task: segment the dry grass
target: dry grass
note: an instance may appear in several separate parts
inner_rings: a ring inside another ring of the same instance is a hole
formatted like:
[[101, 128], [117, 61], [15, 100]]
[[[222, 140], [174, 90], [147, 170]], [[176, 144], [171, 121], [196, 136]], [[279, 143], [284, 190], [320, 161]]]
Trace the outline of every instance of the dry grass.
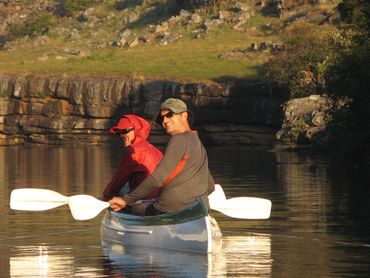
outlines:
[[[238, 48], [247, 48], [251, 42], [258, 38], [250, 37], [245, 33], [232, 30], [218, 31], [208, 35], [205, 39], [198, 39], [184, 38], [180, 41], [174, 42], [165, 46], [157, 45], [144, 45], [129, 49], [122, 49], [110, 47], [104, 50], [94, 51], [87, 57], [71, 57], [57, 61], [56, 56], [66, 56], [58, 47], [58, 40], [46, 46], [33, 50], [19, 49], [13, 52], [0, 51], [0, 73], [70, 74], [91, 75], [134, 75], [147, 77], [198, 81], [219, 79], [224, 77], [239, 78], [253, 78], [258, 77], [260, 68], [264, 62], [260, 55], [253, 54], [241, 59], [220, 59], [219, 54]], [[46, 61], [37, 61], [45, 53], [52, 53]], [[73, 44], [64, 46], [72, 49], [82, 47], [84, 45]]]
[[[263, 66], [269, 56], [268, 52], [258, 53], [252, 52], [240, 58], [220, 59], [219, 54], [237, 49], [247, 49], [252, 42], [271, 41], [269, 42], [280, 41], [279, 36], [283, 35], [280, 26], [283, 21], [273, 16], [264, 16], [258, 13], [247, 21], [243, 27], [243, 31], [234, 30], [231, 25], [225, 24], [207, 33], [203, 39], [195, 39], [191, 37], [191, 30], [182, 29], [177, 31], [182, 34], [182, 38], [165, 46], [152, 43], [140, 45], [131, 49], [116, 48], [110, 46], [100, 50], [87, 45], [100, 41], [111, 42], [124, 28], [122, 24], [123, 16], [127, 11], [120, 12], [114, 11], [116, 16], [110, 19], [98, 24], [81, 35], [79, 40], [71, 42], [52, 34], [49, 35], [50, 41], [37, 47], [23, 47], [19, 44], [15, 51], [0, 51], [0, 74], [14, 73], [19, 74], [79, 75], [104, 75], [137, 76], [147, 78], [159, 78], [180, 80], [197, 81], [232, 79], [254, 79], [262, 76]], [[145, 13], [148, 7], [143, 7], [144, 18], [141, 23], [134, 27], [134, 32], [138, 34], [146, 28], [146, 20], [150, 19], [153, 24], [163, 16], [160, 9], [149, 15]], [[115, 1], [111, 0], [104, 6], [96, 6], [93, 15], [104, 18], [113, 8]], [[75, 20], [65, 20], [65, 22], [59, 21], [58, 24], [71, 30], [81, 25]], [[90, 49], [91, 53], [84, 57], [70, 55], [72, 49]], [[40, 57], [48, 55], [48, 60], [41, 61]], [[272, 24], [277, 27], [268, 29], [264, 27]], [[250, 0], [240, 1], [238, 2], [249, 2]]]

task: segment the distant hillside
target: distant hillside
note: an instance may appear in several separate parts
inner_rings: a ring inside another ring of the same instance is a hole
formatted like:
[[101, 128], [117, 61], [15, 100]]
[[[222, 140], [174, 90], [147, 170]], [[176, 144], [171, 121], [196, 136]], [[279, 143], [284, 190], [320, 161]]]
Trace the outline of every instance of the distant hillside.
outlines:
[[264, 64], [270, 56], [284, 47], [283, 38], [285, 29], [289, 26], [303, 21], [319, 26], [336, 24], [339, 19], [336, 11], [337, 1], [323, 0], [290, 1], [262, 0], [251, 1], [194, 0], [183, 1], [167, 0], [25, 0], [14, 1], [9, 0], [0, 2], [0, 73], [39, 74], [98, 75], [127, 75], [137, 77], [194, 80], [208, 80], [251, 79], [262, 78], [264, 71]]

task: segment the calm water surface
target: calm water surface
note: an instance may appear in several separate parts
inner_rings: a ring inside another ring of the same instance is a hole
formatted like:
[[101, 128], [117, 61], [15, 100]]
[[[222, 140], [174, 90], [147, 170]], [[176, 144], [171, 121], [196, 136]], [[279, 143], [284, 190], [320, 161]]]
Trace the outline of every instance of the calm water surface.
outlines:
[[66, 195], [87, 194], [98, 197], [118, 166], [121, 155], [120, 147], [116, 145], [62, 147], [56, 146], [0, 147], [0, 207], [1, 211], [0, 246], [0, 277], [370, 277], [370, 197], [369, 174], [358, 170], [356, 174], [346, 169], [332, 168], [304, 154], [272, 152], [266, 149], [241, 147], [208, 147], [211, 170], [216, 182], [222, 185], [228, 198], [242, 196], [269, 198], [273, 203], [271, 219], [258, 221], [233, 219], [212, 211], [223, 233], [223, 248], [220, 253], [207, 256], [187, 253], [133, 248], [101, 241], [99, 229], [103, 213], [89, 221], [77, 221], [73, 219], [67, 205], [43, 212], [13, 211], [9, 209], [9, 197], [12, 189], [27, 187], [51, 189]]

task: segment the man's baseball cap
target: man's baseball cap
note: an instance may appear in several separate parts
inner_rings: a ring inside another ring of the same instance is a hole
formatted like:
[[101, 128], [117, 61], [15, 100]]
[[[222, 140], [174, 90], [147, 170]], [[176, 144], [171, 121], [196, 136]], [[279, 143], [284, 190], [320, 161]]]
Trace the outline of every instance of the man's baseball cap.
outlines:
[[179, 113], [186, 112], [188, 111], [187, 106], [182, 100], [175, 98], [168, 98], [168, 99], [164, 101], [161, 105], [160, 110], [167, 109], [168, 109], [177, 114]]

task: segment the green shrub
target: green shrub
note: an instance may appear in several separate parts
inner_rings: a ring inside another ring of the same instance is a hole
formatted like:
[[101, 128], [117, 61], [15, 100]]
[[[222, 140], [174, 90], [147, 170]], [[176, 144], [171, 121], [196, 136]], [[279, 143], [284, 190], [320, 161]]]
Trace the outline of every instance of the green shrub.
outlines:
[[326, 37], [328, 31], [325, 27], [321, 29], [314, 25], [304, 22], [296, 24], [286, 29], [283, 39], [285, 49], [272, 57], [267, 64], [267, 75], [276, 82], [281, 85], [289, 88], [292, 97], [301, 97], [313, 94], [323, 94], [325, 84], [323, 75], [325, 68], [325, 62], [329, 52]]
[[13, 39], [20, 37], [27, 36], [27, 35], [32, 37], [33, 36], [40, 35], [48, 32], [49, 29], [54, 26], [53, 17], [49, 14], [40, 14], [35, 12], [27, 16], [27, 18], [24, 22], [13, 25], [10, 28], [10, 37]]
[[84, 10], [93, 4], [97, 2], [96, 0], [61, 0], [58, 5], [57, 14], [61, 16], [71, 16], [76, 12], [82, 11]]

